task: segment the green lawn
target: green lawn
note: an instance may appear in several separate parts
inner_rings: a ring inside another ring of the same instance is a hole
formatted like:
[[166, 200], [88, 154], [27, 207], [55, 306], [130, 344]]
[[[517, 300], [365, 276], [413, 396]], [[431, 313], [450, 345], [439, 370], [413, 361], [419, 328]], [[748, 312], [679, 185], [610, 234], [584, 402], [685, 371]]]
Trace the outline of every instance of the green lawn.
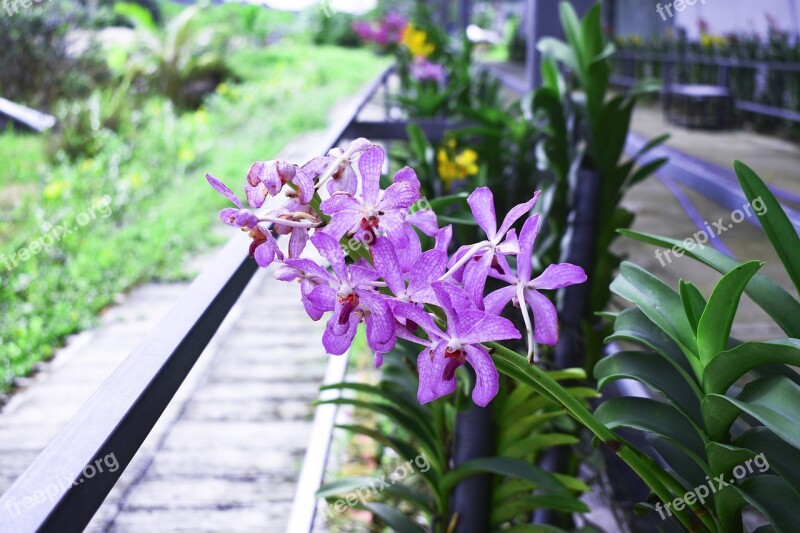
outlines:
[[[7, 388], [14, 376], [28, 374], [35, 363], [49, 357], [65, 336], [93, 324], [97, 312], [110, 304], [116, 294], [136, 284], [153, 279], [175, 279], [185, 276], [182, 266], [188, 253], [213, 244], [211, 228], [219, 223], [215, 211], [227, 203], [205, 183], [204, 172], [212, 173], [240, 192], [251, 161], [273, 158], [288, 141], [307, 130], [324, 128], [331, 107], [380, 72], [386, 62], [368, 51], [315, 46], [286, 40], [267, 48], [245, 49], [231, 55], [229, 61], [242, 82], [222, 85], [197, 112], [179, 114], [162, 98], [149, 99], [138, 112], [138, 121], [131, 135], [110, 135], [97, 157], [69, 163], [46, 163], [44, 138], [6, 132], [0, 136], [0, 199], [0, 357], [0, 387]], [[62, 237], [58, 226], [74, 230]]]

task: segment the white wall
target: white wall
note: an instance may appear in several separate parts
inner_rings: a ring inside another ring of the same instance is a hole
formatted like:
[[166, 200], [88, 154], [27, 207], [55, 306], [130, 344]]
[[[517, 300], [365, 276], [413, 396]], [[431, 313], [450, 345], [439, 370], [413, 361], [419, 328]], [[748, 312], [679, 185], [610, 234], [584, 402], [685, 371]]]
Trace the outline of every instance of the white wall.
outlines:
[[[690, 38], [695, 39], [699, 36], [699, 23], [701, 19], [707, 21], [711, 34], [724, 34], [732, 32], [756, 33], [765, 36], [768, 28], [766, 15], [771, 15], [778, 23], [779, 28], [796, 33], [800, 32], [800, 2], [796, 0], [695, 0], [695, 5], [688, 5], [679, 13], [674, 8], [674, 0], [616, 0], [616, 15], [615, 26], [619, 35], [626, 36], [634, 33], [644, 37], [662, 33], [671, 25], [685, 28]], [[670, 18], [667, 10], [663, 8], [669, 4], [673, 5], [670, 9], [674, 17]], [[657, 11], [656, 7], [660, 3], [662, 7], [663, 17]]]
[[699, 35], [698, 24], [701, 19], [707, 21], [711, 34], [722, 34], [733, 32], [755, 33], [766, 36], [768, 30], [767, 15], [771, 15], [777, 22], [780, 29], [797, 33], [800, 28], [800, 21], [798, 17], [798, 8], [796, 0], [705, 0], [705, 5], [699, 0], [695, 6], [687, 6], [685, 10], [677, 14], [676, 25], [685, 27], [690, 37], [695, 38]]

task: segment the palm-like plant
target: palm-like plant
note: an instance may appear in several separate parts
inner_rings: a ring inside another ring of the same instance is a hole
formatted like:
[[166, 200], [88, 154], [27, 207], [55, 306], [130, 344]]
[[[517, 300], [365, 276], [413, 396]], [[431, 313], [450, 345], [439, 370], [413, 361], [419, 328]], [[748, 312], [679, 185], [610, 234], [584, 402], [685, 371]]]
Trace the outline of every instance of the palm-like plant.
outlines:
[[128, 61], [128, 76], [146, 81], [148, 85], [180, 106], [193, 107], [198, 106], [203, 95], [213, 90], [220, 81], [231, 74], [225, 61], [224, 45], [217, 39], [213, 28], [200, 26], [197, 19], [209, 5], [204, 2], [192, 6], [184, 10], [166, 24], [163, 30], [159, 29], [149, 12], [135, 4], [124, 3], [115, 5], [117, 12], [129, 17], [135, 25], [138, 38]]

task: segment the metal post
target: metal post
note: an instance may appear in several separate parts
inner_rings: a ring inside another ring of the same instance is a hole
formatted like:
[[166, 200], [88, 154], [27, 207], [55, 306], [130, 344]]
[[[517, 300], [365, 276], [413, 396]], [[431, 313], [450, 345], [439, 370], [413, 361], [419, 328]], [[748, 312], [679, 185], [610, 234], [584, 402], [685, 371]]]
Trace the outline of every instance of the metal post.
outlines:
[[458, 0], [458, 5], [459, 25], [462, 30], [466, 30], [470, 23], [471, 15], [471, 0]]
[[[483, 533], [490, 530], [489, 526], [491, 507], [491, 474], [470, 476], [456, 485], [450, 499], [451, 515], [458, 514], [458, 521], [454, 533]], [[492, 411], [489, 407], [483, 408], [473, 404], [469, 409], [458, 413], [455, 428], [453, 456], [454, 465], [456, 466], [473, 459], [492, 456], [494, 452]]]

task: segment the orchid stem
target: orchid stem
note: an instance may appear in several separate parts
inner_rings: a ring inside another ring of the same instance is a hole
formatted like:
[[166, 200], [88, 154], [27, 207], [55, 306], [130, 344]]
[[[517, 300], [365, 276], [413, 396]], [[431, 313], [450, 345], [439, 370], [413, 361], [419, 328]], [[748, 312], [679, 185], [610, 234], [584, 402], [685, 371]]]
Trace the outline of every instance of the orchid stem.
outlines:
[[480, 251], [488, 247], [491, 243], [488, 241], [483, 241], [475, 245], [458, 261], [444, 274], [440, 277], [438, 281], [445, 281], [451, 277], [457, 270], [463, 266]]

